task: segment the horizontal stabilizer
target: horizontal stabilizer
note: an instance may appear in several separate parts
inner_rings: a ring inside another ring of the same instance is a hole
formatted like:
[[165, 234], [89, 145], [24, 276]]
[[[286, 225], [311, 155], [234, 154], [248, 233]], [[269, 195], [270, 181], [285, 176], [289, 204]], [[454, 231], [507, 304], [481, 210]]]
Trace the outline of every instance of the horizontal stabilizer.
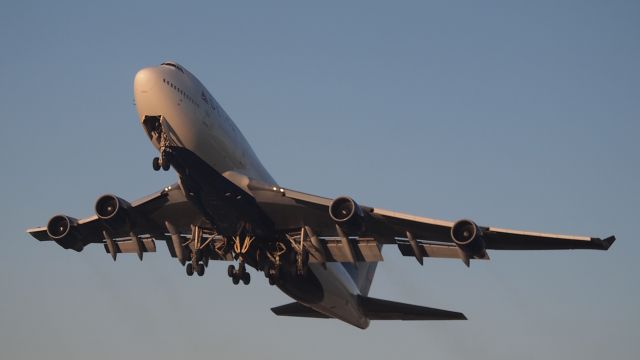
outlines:
[[328, 318], [330, 317], [298, 302], [291, 303], [272, 308], [271, 309], [273, 313], [279, 316], [304, 317], [309, 318]]
[[371, 320], [467, 320], [466, 316], [462, 313], [439, 309], [379, 299], [361, 296], [360, 299], [360, 304], [366, 316]]
[[[462, 313], [427, 307], [361, 296], [359, 298], [361, 308], [365, 316], [371, 320], [467, 320], [466, 316]], [[314, 318], [330, 318], [330, 317], [298, 302], [288, 303], [271, 309], [273, 313], [279, 316], [284, 316]]]

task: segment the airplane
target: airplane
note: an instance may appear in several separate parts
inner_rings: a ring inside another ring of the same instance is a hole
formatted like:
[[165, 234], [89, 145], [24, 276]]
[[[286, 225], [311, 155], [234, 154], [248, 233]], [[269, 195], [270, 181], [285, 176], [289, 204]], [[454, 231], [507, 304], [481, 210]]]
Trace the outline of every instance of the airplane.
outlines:
[[79, 252], [89, 244], [100, 244], [115, 262], [120, 253], [135, 253], [141, 261], [145, 253], [156, 251], [156, 241], [164, 241], [171, 256], [184, 266], [188, 276], [203, 275], [210, 261], [230, 261], [226, 272], [234, 284], [250, 284], [249, 266], [264, 274], [270, 285], [274, 285], [295, 301], [271, 309], [275, 315], [314, 318], [334, 318], [365, 330], [372, 320], [467, 320], [463, 313], [368, 297], [378, 261], [383, 261], [381, 250], [384, 245], [398, 248], [402, 255], [415, 258], [420, 265], [428, 258], [460, 259], [468, 268], [471, 260], [489, 260], [488, 250], [540, 250], [585, 249], [608, 250], [615, 240], [614, 236], [603, 238], [522, 231], [479, 225], [465, 218], [454, 222], [411, 215], [363, 205], [346, 195], [333, 199], [309, 194], [280, 186], [263, 166], [242, 133], [212, 95], [194, 75], [178, 63], [167, 61], [160, 65], [139, 70], [134, 79], [134, 98], [140, 122], [148, 138], [159, 154], [151, 163], [155, 171], [175, 169], [179, 178], [177, 182], [143, 198], [130, 202], [112, 194], [102, 195], [95, 203], [95, 214], [81, 220], [63, 214], [54, 216], [44, 226], [26, 230], [38, 241], [54, 241], [63, 248]]

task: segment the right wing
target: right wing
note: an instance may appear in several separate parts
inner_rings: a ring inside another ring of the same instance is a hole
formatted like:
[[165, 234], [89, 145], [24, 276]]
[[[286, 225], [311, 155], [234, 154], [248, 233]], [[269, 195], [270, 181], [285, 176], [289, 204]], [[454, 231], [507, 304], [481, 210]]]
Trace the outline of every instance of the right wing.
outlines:
[[202, 213], [187, 200], [180, 185], [176, 183], [150, 195], [129, 203], [113, 195], [106, 195], [98, 199], [96, 207], [97, 214], [80, 220], [64, 215], [54, 216], [46, 226], [29, 229], [26, 231], [39, 241], [54, 241], [64, 248], [80, 251], [89, 244], [103, 244], [106, 252], [111, 254], [115, 261], [117, 253], [137, 253], [141, 260], [143, 252], [155, 252], [155, 240], [165, 240], [171, 256], [176, 257], [183, 263], [191, 245], [189, 237], [192, 232], [192, 224], [198, 224], [210, 236], [209, 240], [210, 249], [215, 259], [215, 244], [225, 240], [215, 235], [211, 226], [201, 214]]
[[[584, 249], [607, 250], [615, 240], [614, 236], [603, 238], [524, 231], [477, 225], [473, 221], [463, 220], [456, 222], [416, 216], [367, 206], [360, 206], [348, 197], [331, 199], [283, 188], [261, 189], [260, 203], [275, 220], [277, 228], [297, 235], [298, 242], [307, 233], [311, 241], [308, 249], [315, 261], [357, 262], [362, 261], [369, 262], [382, 261], [380, 247], [384, 244], [396, 245], [404, 256], [414, 256], [421, 264], [424, 257], [451, 258], [461, 259], [468, 266], [470, 259], [488, 259], [487, 250], [539, 250]], [[458, 241], [454, 240], [454, 233], [458, 233]], [[344, 214], [344, 220], [336, 219]], [[467, 233], [470, 239], [462, 239]], [[343, 214], [332, 214], [334, 210]]]

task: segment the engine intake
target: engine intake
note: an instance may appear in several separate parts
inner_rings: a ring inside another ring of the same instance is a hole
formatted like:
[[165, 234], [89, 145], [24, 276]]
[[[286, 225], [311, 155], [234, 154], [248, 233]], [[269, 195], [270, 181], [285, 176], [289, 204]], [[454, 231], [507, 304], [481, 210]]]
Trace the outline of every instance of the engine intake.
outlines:
[[365, 214], [362, 209], [354, 200], [349, 197], [337, 197], [330, 205], [329, 210], [331, 219], [337, 223], [341, 228], [350, 233], [361, 233], [364, 229]]
[[486, 252], [484, 240], [482, 237], [481, 231], [473, 221], [463, 219], [454, 224], [451, 229], [451, 235], [452, 239], [457, 246], [467, 254], [472, 257], [484, 257]]
[[96, 213], [99, 219], [103, 221], [108, 227], [118, 227], [130, 222], [128, 210], [131, 206], [128, 202], [114, 195], [108, 194], [102, 196], [96, 201], [95, 208]]
[[47, 225], [47, 232], [48, 236], [65, 249], [72, 249], [80, 252], [83, 249], [84, 245], [81, 240], [76, 231], [77, 225], [77, 219], [64, 215], [56, 215], [50, 219]]

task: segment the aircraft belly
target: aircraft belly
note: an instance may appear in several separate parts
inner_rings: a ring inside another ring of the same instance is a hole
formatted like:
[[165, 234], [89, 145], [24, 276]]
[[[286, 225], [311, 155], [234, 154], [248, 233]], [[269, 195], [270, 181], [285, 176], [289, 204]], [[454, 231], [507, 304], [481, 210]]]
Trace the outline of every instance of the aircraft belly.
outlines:
[[227, 236], [232, 236], [237, 234], [241, 227], [257, 236], [271, 236], [273, 232], [273, 225], [270, 220], [259, 207], [254, 198], [222, 175], [192, 151], [183, 147], [175, 146], [170, 148], [172, 165], [180, 175], [182, 185], [189, 199], [194, 201], [220, 233]]
[[327, 263], [325, 268], [319, 264], [310, 264], [309, 268], [316, 276], [320, 282], [323, 290], [324, 296], [321, 302], [306, 305], [317, 311], [341, 320], [363, 329], [369, 326], [369, 321], [363, 313], [358, 300], [360, 294], [357, 286], [342, 264], [338, 263]]

